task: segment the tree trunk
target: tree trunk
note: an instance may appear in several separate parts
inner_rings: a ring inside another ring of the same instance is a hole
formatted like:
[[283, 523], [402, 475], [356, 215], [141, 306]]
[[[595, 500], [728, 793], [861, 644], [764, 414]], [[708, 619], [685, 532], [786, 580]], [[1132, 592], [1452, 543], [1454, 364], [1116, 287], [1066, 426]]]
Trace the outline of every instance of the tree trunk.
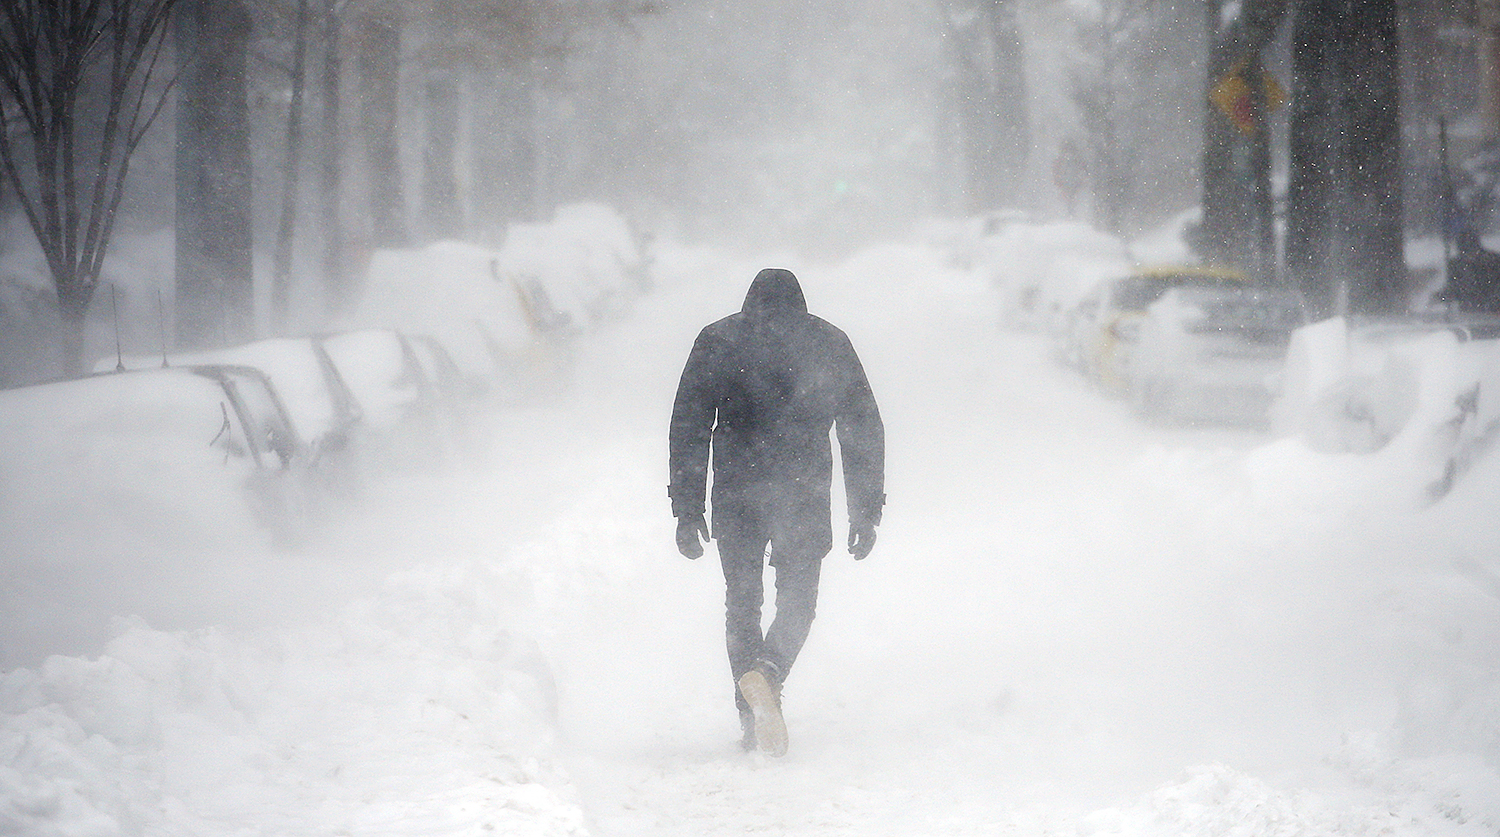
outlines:
[[990, 97], [984, 71], [976, 62], [972, 48], [961, 47], [957, 67], [960, 119], [964, 165], [963, 169], [967, 211], [972, 214], [998, 208], [998, 191], [995, 180], [993, 136], [988, 104]]
[[1332, 164], [1329, 151], [1335, 140], [1338, 76], [1332, 40], [1339, 29], [1332, 15], [1315, 7], [1306, 0], [1299, 0], [1294, 16], [1293, 53], [1294, 90], [1290, 116], [1289, 173], [1285, 259], [1289, 278], [1300, 288], [1315, 311], [1324, 315], [1334, 312], [1333, 284], [1326, 273], [1331, 241]]
[[1194, 245], [1200, 257], [1212, 264], [1232, 260], [1232, 235], [1240, 217], [1234, 149], [1236, 127], [1217, 107], [1211, 96], [1213, 90], [1224, 78], [1236, 60], [1233, 41], [1222, 28], [1223, 7], [1228, 0], [1209, 0], [1204, 4], [1208, 37], [1207, 51], [1208, 57], [1204, 104], [1206, 108], [1202, 170], [1202, 218]]
[[1119, 140], [1115, 81], [1118, 70], [1119, 51], [1112, 45], [1113, 31], [1105, 27], [1100, 38], [1100, 81], [1084, 118], [1090, 137], [1091, 157], [1089, 166], [1095, 225], [1117, 236], [1123, 233], [1126, 206], [1129, 199], [1129, 179], [1125, 169], [1127, 165]]
[[308, 0], [298, 0], [294, 29], [294, 52], [291, 70], [291, 90], [287, 121], [287, 142], [283, 168], [281, 206], [273, 265], [272, 309], [273, 327], [278, 333], [285, 333], [289, 325], [290, 315], [291, 274], [303, 145], [302, 123], [305, 80], [305, 59], [307, 42]]
[[1362, 139], [1350, 143], [1350, 227], [1354, 235], [1352, 251], [1358, 256], [1350, 288], [1350, 311], [1361, 314], [1384, 314], [1405, 311], [1408, 306], [1407, 272], [1405, 263], [1402, 176], [1402, 132], [1399, 118], [1400, 80], [1397, 1], [1366, 0], [1346, 6], [1354, 17], [1352, 28], [1363, 36], [1351, 43], [1346, 72], [1353, 86], [1350, 104], [1351, 136]]
[[96, 282], [83, 282], [75, 280], [66, 282], [55, 282], [58, 300], [58, 314], [61, 330], [59, 343], [61, 351], [60, 357], [65, 377], [76, 377], [89, 373], [85, 360], [87, 315]]
[[1021, 175], [1025, 168], [1030, 148], [1030, 127], [1025, 74], [1025, 58], [1018, 16], [1018, 0], [995, 0], [989, 12], [989, 36], [994, 58], [992, 67], [995, 164], [997, 168], [997, 202], [1008, 205], [1016, 203]]
[[1267, 71], [1262, 61], [1261, 51], [1256, 50], [1246, 67], [1250, 88], [1249, 107], [1250, 119], [1255, 128], [1247, 140], [1249, 147], [1247, 158], [1248, 178], [1250, 187], [1247, 205], [1246, 239], [1240, 263], [1245, 271], [1257, 281], [1267, 284], [1279, 284], [1276, 254], [1276, 235], [1274, 225], [1274, 202], [1271, 179], [1271, 149], [1270, 104], [1264, 79]]
[[474, 91], [478, 115], [476, 119], [476, 141], [472, 143], [470, 159], [475, 180], [469, 197], [473, 222], [483, 239], [497, 243], [503, 238], [506, 224], [513, 221], [527, 222], [540, 220], [537, 152], [535, 147], [536, 115], [533, 87], [525, 69], [498, 70], [481, 89]]
[[1479, 109], [1481, 136], [1483, 140], [1491, 140], [1500, 135], [1500, 0], [1477, 0], [1475, 7], [1477, 22], [1477, 48], [1479, 60]]
[[356, 64], [359, 76], [360, 122], [366, 154], [369, 181], [372, 247], [402, 247], [409, 242], [398, 128], [401, 27], [398, 7], [392, 3], [382, 3], [367, 11], [358, 21]]
[[337, 9], [337, 0], [324, 0], [323, 15], [324, 53], [320, 85], [322, 102], [322, 154], [320, 172], [319, 202], [322, 230], [325, 313], [331, 317], [342, 310], [352, 293], [350, 278], [351, 273], [346, 263], [344, 232], [342, 217], [343, 175], [343, 136], [341, 123], [342, 97], [341, 22]]
[[450, 71], [435, 71], [427, 80], [425, 100], [427, 121], [423, 179], [423, 205], [424, 225], [431, 239], [453, 238], [463, 232], [463, 219], [459, 204], [455, 149], [459, 127], [459, 95], [456, 79]]
[[1378, 314], [1405, 310], [1406, 294], [1401, 185], [1401, 139], [1398, 119], [1399, 75], [1396, 0], [1299, 0], [1294, 26], [1293, 62], [1296, 78], [1292, 112], [1287, 251], [1287, 270], [1319, 314]]
[[247, 49], [252, 21], [242, 0], [181, 0], [176, 21], [179, 54], [192, 57], [182, 68], [178, 83], [177, 145], [176, 306], [179, 345], [192, 348], [235, 343], [253, 335], [251, 165], [246, 87]]
[[508, 219], [529, 222], [541, 220], [541, 187], [539, 173], [539, 156], [536, 142], [538, 115], [533, 71], [529, 67], [508, 75], [510, 83], [504, 86], [508, 101], [506, 105], [508, 129], [503, 131], [510, 139], [502, 166], [506, 173], [502, 182], [505, 195], [503, 199], [504, 212]]

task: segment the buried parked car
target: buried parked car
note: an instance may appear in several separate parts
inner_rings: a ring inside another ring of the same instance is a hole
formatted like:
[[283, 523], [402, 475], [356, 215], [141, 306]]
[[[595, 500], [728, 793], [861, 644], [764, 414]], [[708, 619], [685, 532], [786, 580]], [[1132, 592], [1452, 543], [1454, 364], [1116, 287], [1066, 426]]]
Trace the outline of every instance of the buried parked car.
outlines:
[[1291, 290], [1246, 286], [1188, 286], [1169, 289], [1140, 318], [1129, 383], [1132, 402], [1142, 414], [1152, 418], [1187, 418], [1258, 424], [1265, 422], [1278, 387], [1292, 333], [1307, 322], [1302, 297]]
[[1180, 287], [1218, 288], [1247, 286], [1249, 277], [1235, 270], [1206, 266], [1143, 266], [1126, 275], [1101, 282], [1074, 307], [1064, 332], [1069, 345], [1063, 355], [1075, 359], [1087, 376], [1113, 392], [1126, 393], [1131, 376], [1130, 368], [1139, 336], [1140, 322], [1149, 306], [1169, 290]]
[[466, 445], [471, 441], [463, 430], [466, 399], [474, 395], [468, 378], [462, 375], [443, 342], [428, 336], [410, 336], [391, 329], [375, 328], [324, 335], [318, 338], [351, 390], [363, 416], [362, 446], [391, 465], [427, 464], [449, 454], [453, 445]]
[[366, 423], [377, 431], [389, 431], [415, 424], [424, 425], [437, 407], [437, 391], [411, 342], [400, 333], [389, 329], [374, 328], [328, 334], [315, 338], [331, 359], [350, 389]]
[[1411, 314], [1385, 317], [1334, 317], [1298, 330], [1293, 337], [1286, 369], [1286, 382], [1273, 410], [1273, 432], [1298, 439], [1316, 451], [1338, 454], [1370, 454], [1408, 461], [1430, 481], [1427, 487], [1431, 498], [1445, 494], [1476, 459], [1489, 453], [1500, 438], [1500, 316], [1473, 314], [1454, 317]]
[[320, 340], [311, 338], [271, 338], [239, 346], [208, 350], [176, 352], [167, 355], [110, 357], [95, 366], [96, 373], [122, 367], [129, 369], [145, 369], [161, 366], [234, 366], [256, 368], [267, 376], [299, 436], [308, 446], [308, 458], [319, 467], [335, 469], [338, 460], [347, 453], [353, 428], [360, 421], [360, 409], [347, 383]]
[[225, 515], [242, 515], [282, 536], [297, 534], [303, 508], [302, 463], [307, 453], [267, 377], [255, 368], [226, 365], [198, 366], [117, 372], [0, 391], [0, 516], [6, 541], [25, 549], [25, 532], [34, 528], [37, 536], [75, 524], [87, 530], [109, 520], [114, 528], [136, 526], [144, 529], [220, 525]]

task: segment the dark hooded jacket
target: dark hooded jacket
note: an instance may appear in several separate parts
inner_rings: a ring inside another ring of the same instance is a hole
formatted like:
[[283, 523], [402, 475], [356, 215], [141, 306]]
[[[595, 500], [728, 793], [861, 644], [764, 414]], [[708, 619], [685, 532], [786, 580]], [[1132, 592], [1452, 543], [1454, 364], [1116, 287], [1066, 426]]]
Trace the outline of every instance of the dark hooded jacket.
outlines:
[[884, 500], [884, 427], [866, 375], [850, 341], [840, 329], [809, 313], [799, 282], [790, 271], [771, 268], [760, 271], [751, 284], [741, 311], [705, 327], [696, 340], [683, 370], [674, 405], [670, 433], [670, 490], [674, 516], [703, 515], [711, 446], [715, 502], [757, 486], [775, 486], [776, 490], [816, 500], [829, 497], [832, 473], [830, 427], [836, 427], [851, 521], [878, 524]]

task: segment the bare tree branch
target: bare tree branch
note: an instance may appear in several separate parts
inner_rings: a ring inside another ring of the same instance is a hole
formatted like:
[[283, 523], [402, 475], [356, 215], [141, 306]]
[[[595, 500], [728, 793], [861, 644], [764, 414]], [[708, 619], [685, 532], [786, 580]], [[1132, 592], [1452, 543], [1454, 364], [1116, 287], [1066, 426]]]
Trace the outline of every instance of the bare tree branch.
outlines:
[[[0, 163], [48, 262], [64, 323], [78, 332], [70, 344], [81, 349], [82, 318], [95, 290], [127, 179], [130, 159], [164, 105], [166, 92], [154, 83], [165, 42], [166, 24], [177, 0], [0, 0]], [[30, 159], [11, 131], [13, 125], [23, 129], [30, 142]], [[82, 358], [69, 357], [69, 367], [77, 372]], [[90, 90], [103, 94], [99, 102], [90, 100]]]
[[[180, 67], [166, 82], [150, 113], [142, 123], [137, 121], [147, 93], [148, 85], [144, 83], [140, 86], [136, 106], [131, 125], [126, 133], [126, 143], [122, 154], [118, 176], [114, 179], [113, 190], [107, 210], [103, 215], [103, 224], [95, 251], [95, 258], [91, 270], [94, 277], [99, 275], [118, 209], [122, 201], [128, 177], [129, 164], [139, 144], [155, 122], [166, 105], [168, 92], [175, 86], [180, 73]], [[148, 80], [153, 76], [158, 63], [165, 38], [163, 33], [151, 58], [144, 78]], [[163, 12], [160, 28], [164, 34], [166, 13]], [[163, 0], [160, 6], [169, 7], [174, 0]]]

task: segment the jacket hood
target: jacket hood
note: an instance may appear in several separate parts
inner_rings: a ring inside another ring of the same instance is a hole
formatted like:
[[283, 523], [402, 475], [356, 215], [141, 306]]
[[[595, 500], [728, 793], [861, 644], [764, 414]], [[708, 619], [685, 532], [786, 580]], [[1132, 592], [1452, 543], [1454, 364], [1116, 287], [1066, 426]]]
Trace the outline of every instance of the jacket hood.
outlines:
[[779, 268], [767, 268], [760, 271], [753, 280], [742, 307], [742, 312], [753, 318], [766, 318], [792, 313], [807, 313], [807, 304], [798, 280], [791, 271]]

